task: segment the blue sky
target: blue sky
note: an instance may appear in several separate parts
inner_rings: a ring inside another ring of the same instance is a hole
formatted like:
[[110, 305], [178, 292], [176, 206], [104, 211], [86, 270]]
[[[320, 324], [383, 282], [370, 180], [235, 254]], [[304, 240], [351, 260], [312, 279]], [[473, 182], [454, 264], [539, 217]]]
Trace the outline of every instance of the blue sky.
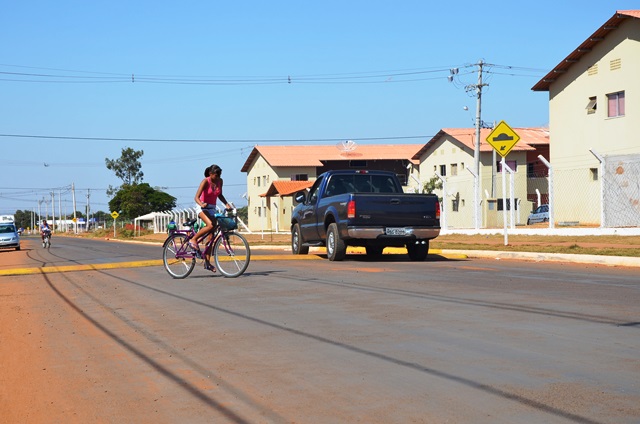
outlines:
[[[78, 210], [83, 210], [90, 192], [91, 210], [108, 211], [107, 187], [122, 183], [105, 167], [105, 158], [118, 159], [124, 147], [143, 150], [142, 167], [144, 181], [177, 197], [179, 207], [190, 207], [204, 168], [214, 162], [224, 168], [225, 196], [239, 206], [245, 205], [246, 175], [239, 171], [255, 144], [332, 144], [349, 139], [362, 143], [425, 143], [442, 127], [473, 127], [476, 99], [464, 87], [477, 81], [476, 64], [480, 59], [488, 63], [482, 107], [482, 119], [487, 122], [504, 120], [514, 127], [548, 125], [548, 95], [531, 91], [531, 87], [618, 10], [640, 8], [639, 1], [620, 1], [612, 6], [600, 0], [523, 2], [487, 1], [428, 2], [424, 1], [255, 1], [233, 2], [205, 1], [63, 1], [41, 1], [5, 2], [0, 15], [2, 54], [0, 61], [0, 144], [2, 148], [0, 195], [0, 213], [38, 209], [38, 200], [60, 197], [63, 212], [72, 213], [70, 186], [74, 183]], [[460, 69], [453, 83], [446, 80], [451, 67]]]

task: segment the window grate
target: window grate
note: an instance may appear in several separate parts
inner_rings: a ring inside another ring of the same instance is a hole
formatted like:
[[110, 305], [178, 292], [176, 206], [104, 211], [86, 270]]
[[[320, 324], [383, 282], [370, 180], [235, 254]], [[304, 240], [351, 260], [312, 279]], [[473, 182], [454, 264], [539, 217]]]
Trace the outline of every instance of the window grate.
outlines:
[[610, 70], [612, 71], [621, 69], [621, 59], [619, 58], [610, 61]]

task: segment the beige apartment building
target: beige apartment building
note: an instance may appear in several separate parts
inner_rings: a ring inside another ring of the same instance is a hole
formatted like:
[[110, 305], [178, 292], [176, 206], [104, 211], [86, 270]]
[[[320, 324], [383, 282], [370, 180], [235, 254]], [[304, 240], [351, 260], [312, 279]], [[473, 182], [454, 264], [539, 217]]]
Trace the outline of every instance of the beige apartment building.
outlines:
[[248, 226], [251, 231], [285, 232], [290, 230], [291, 214], [294, 207], [293, 194], [298, 191], [310, 187], [317, 176], [328, 170], [343, 169], [373, 169], [394, 171], [404, 185], [409, 181], [409, 169], [419, 164], [413, 157], [423, 144], [403, 145], [368, 145], [352, 143], [338, 143], [337, 145], [307, 146], [255, 146], [242, 167], [242, 172], [247, 172]]
[[[539, 154], [548, 160], [549, 148], [549, 137], [547, 128], [512, 128], [520, 138], [506, 157], [506, 164], [514, 172], [508, 175], [506, 210], [502, 182], [501, 156], [496, 154], [493, 148], [486, 140], [492, 129], [482, 129], [480, 140], [480, 183], [482, 217], [481, 228], [503, 226], [503, 212], [507, 210], [510, 216], [510, 198], [513, 186], [514, 208], [514, 225], [526, 223], [527, 218], [534, 205], [546, 202], [547, 194], [546, 166], [537, 158]], [[475, 224], [475, 217], [473, 205], [475, 199], [473, 174], [469, 171], [475, 171], [474, 155], [475, 147], [475, 128], [446, 128], [441, 130], [423, 146], [414, 158], [420, 162], [419, 173], [421, 185], [434, 178], [443, 183], [443, 188], [435, 191], [443, 200], [441, 206], [442, 211], [441, 222], [447, 228], [473, 228]]]
[[533, 91], [549, 91], [550, 160], [553, 170], [552, 208], [555, 221], [616, 227], [640, 226], [640, 10], [618, 11], [533, 87]]

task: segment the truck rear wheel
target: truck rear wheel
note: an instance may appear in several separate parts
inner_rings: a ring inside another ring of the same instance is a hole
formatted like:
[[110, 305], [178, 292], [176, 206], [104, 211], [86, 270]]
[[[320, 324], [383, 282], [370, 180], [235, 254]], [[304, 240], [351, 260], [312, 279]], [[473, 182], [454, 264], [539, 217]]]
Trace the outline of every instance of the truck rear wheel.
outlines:
[[429, 241], [427, 239], [424, 243], [416, 244], [414, 243], [406, 245], [407, 251], [410, 259], [414, 261], [421, 261], [425, 260], [428, 254], [429, 245]]
[[326, 246], [328, 259], [331, 261], [339, 261], [343, 260], [346, 255], [346, 246], [344, 242], [340, 237], [336, 223], [331, 223], [328, 228], [326, 239]]
[[296, 223], [292, 228], [291, 239], [291, 243], [292, 253], [295, 255], [299, 255], [308, 254], [309, 250], [308, 246], [302, 246], [303, 240], [302, 242], [301, 234], [300, 225]]

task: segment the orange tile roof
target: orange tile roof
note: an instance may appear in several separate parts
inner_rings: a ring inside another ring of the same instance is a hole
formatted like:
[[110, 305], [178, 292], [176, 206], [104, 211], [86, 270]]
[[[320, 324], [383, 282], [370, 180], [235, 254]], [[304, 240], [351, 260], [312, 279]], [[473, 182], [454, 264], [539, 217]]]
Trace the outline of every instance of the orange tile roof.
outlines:
[[277, 195], [284, 196], [291, 195], [299, 191], [311, 187], [315, 181], [298, 181], [280, 180], [276, 180], [278, 181], [273, 181], [266, 192], [260, 195], [262, 197], [269, 197]]
[[[443, 128], [428, 142], [416, 154], [413, 158], [417, 160], [432, 147], [434, 143], [446, 135], [450, 136], [471, 150], [475, 150], [475, 136], [476, 132], [475, 128]], [[549, 132], [547, 128], [536, 128], [525, 127], [521, 128], [512, 128], [520, 138], [519, 142], [513, 147], [512, 151], [528, 151], [535, 150], [534, 146], [538, 145], [549, 144]], [[480, 152], [491, 152], [493, 148], [486, 140], [493, 129], [481, 129], [480, 140], [481, 141], [480, 148]]]
[[358, 144], [354, 150], [346, 152], [339, 149], [336, 145], [304, 146], [255, 146], [242, 168], [241, 172], [247, 172], [257, 156], [261, 155], [272, 168], [279, 167], [317, 167], [322, 166], [324, 161], [347, 160], [385, 160], [402, 159], [411, 161], [414, 156], [421, 148], [423, 144], [395, 145], [372, 145]]
[[549, 91], [550, 85], [555, 82], [558, 75], [566, 72], [573, 64], [577, 62], [586, 54], [592, 51], [595, 45], [601, 41], [611, 32], [618, 28], [622, 21], [629, 18], [636, 19], [640, 19], [640, 10], [619, 10], [607, 21], [552, 70], [537, 83], [532, 88], [533, 91]]

